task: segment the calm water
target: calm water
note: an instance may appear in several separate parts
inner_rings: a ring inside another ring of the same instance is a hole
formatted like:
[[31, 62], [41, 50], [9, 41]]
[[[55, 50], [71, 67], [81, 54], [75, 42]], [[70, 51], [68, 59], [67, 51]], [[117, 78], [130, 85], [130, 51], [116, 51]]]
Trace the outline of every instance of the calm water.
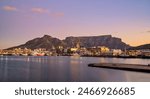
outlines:
[[107, 58], [87, 57], [74, 57], [62, 56], [58, 56], [46, 57], [48, 56], [43, 57], [25, 56], [0, 56], [0, 81], [42, 81], [46, 82], [53, 81], [62, 81], [60, 82], [68, 81], [66, 82], [75, 81], [88, 81], [92, 82], [94, 81], [98, 82], [105, 81], [150, 81], [150, 74], [148, 73], [131, 72], [127, 71], [109, 69], [97, 68], [92, 67], [88, 67], [89, 62], [90, 63], [108, 62], [117, 63], [115, 62], [122, 63], [146, 64], [150, 63], [150, 59], [127, 59], [111, 58]]

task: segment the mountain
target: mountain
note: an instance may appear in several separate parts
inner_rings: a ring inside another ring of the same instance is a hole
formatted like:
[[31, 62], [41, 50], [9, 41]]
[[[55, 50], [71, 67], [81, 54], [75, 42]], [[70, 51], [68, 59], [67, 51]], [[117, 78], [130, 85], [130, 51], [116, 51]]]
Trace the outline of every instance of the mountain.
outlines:
[[78, 43], [80, 43], [80, 45], [86, 47], [101, 46], [106, 46], [112, 49], [122, 49], [129, 48], [130, 46], [123, 42], [122, 41], [120, 38], [113, 37], [110, 35], [104, 35], [102, 36], [94, 36], [80, 37], [67, 37], [64, 41], [67, 45], [69, 47], [73, 47]]
[[136, 47], [132, 47], [128, 49], [130, 50], [137, 50], [146, 49], [150, 49], [150, 44], [145, 44], [143, 45], [138, 46]]
[[122, 49], [129, 48], [130, 46], [123, 42], [122, 41], [120, 38], [113, 37], [110, 35], [97, 36], [93, 36], [77, 37], [67, 37], [63, 40], [59, 40], [58, 38], [54, 38], [48, 35], [44, 35], [44, 36], [40, 38], [36, 38], [25, 43], [25, 44], [9, 48], [7, 49], [20, 48], [27, 48], [34, 49], [41, 48], [52, 49], [53, 47], [58, 48], [59, 46], [68, 47], [76, 47], [76, 46], [79, 42], [80, 46], [85, 47], [103, 46], [106, 46], [112, 49]]
[[54, 38], [48, 35], [44, 35], [44, 36], [40, 38], [36, 38], [25, 43], [25, 44], [13, 47], [7, 49], [20, 48], [27, 48], [34, 49], [41, 48], [52, 49], [53, 47], [57, 48], [59, 46], [63, 46], [66, 44], [62, 44], [64, 43], [60, 40], [56, 38]]

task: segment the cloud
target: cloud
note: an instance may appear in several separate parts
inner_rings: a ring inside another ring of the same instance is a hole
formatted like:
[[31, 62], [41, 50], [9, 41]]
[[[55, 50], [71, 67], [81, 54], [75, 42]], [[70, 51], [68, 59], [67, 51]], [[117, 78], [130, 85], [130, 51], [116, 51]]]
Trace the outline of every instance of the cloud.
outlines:
[[57, 18], [65, 16], [64, 15], [64, 13], [62, 12], [56, 12], [54, 13], [53, 13], [48, 14], [52, 17]]
[[39, 13], [40, 14], [49, 12], [48, 11], [48, 10], [43, 8], [37, 7], [36, 8], [32, 8], [31, 11], [35, 13]]
[[31, 11], [34, 13], [40, 14], [44, 14], [49, 16], [53, 18], [59, 18], [64, 16], [64, 13], [62, 12], [51, 12], [47, 9], [45, 9], [41, 7], [33, 7], [35, 8], [31, 8]]
[[150, 31], [146, 31], [149, 33], [150, 33]]
[[17, 11], [17, 8], [13, 6], [7, 5], [6, 7], [5, 5], [2, 9], [6, 11]]

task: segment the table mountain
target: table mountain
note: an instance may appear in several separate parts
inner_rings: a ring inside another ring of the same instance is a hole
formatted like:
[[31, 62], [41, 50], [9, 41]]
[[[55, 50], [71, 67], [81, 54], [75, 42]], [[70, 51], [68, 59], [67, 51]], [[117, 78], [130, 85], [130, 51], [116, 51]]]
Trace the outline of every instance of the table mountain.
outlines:
[[78, 43], [80, 43], [81, 46], [86, 47], [102, 46], [106, 46], [112, 49], [122, 49], [129, 48], [130, 46], [123, 42], [122, 41], [120, 38], [113, 37], [110, 35], [104, 35], [102, 36], [94, 36], [80, 37], [68, 37], [63, 41], [66, 43], [68, 47], [73, 47]]
[[25, 44], [9, 48], [9, 49], [18, 48], [27, 48], [34, 49], [41, 48], [52, 49], [54, 47], [56, 48], [60, 46], [67, 47], [76, 47], [76, 44], [78, 43], [81, 45], [79, 46], [86, 47], [103, 46], [106, 46], [112, 49], [122, 49], [129, 48], [130, 46], [123, 42], [122, 41], [120, 38], [113, 37], [110, 35], [97, 36], [93, 36], [77, 37], [67, 37], [63, 40], [61, 40], [57, 38], [52, 37], [48, 35], [44, 35], [44, 36], [40, 38], [36, 38], [25, 43]]

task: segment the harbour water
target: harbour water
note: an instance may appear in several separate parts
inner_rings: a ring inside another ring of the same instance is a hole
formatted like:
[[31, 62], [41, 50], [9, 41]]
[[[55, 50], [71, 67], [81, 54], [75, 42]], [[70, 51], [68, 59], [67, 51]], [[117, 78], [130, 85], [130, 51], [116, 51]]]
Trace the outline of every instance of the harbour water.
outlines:
[[94, 63], [105, 62], [118, 63], [139, 64], [148, 64], [150, 63], [150, 59], [133, 59], [113, 58], [92, 57], [82, 57], [62, 56], [0, 56], [0, 81], [3, 82], [3, 81], [10, 82], [119, 82], [126, 81], [128, 82], [141, 81], [143, 82], [150, 81], [150, 74], [148, 73], [134, 72], [119, 70], [108, 69], [100, 68], [88, 67], [89, 62], [90, 63]]

